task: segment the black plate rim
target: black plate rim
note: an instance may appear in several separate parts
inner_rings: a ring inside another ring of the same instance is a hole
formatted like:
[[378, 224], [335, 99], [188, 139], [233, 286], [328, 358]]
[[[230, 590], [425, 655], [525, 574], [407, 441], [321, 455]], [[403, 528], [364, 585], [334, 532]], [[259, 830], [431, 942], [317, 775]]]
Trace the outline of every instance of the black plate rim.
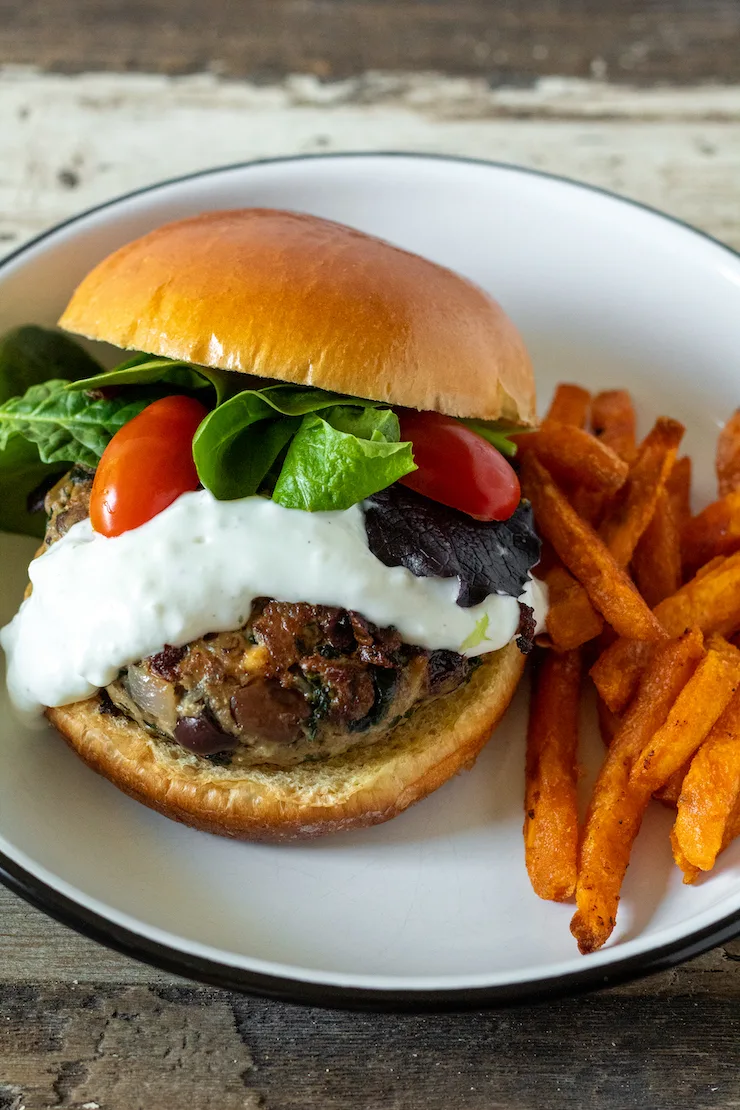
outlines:
[[[309, 1006], [362, 1011], [427, 1013], [486, 1009], [525, 1002], [538, 1002], [618, 985], [676, 966], [740, 935], [740, 910], [673, 942], [615, 961], [606, 966], [591, 966], [585, 956], [582, 970], [509, 984], [469, 988], [392, 990], [341, 986], [257, 972], [187, 953], [130, 930], [64, 895], [0, 851], [0, 883], [49, 916], [92, 940], [158, 969], [224, 989]], [[65, 228], [127, 200], [183, 182], [263, 165], [348, 159], [381, 158], [438, 161], [479, 166], [543, 178], [600, 195], [647, 212], [714, 244], [737, 261], [740, 254], [713, 236], [676, 217], [606, 189], [564, 176], [510, 163], [468, 157], [389, 150], [311, 154], [249, 160], [196, 171], [144, 186], [89, 208], [44, 231], [0, 259], [0, 273], [21, 256]]]

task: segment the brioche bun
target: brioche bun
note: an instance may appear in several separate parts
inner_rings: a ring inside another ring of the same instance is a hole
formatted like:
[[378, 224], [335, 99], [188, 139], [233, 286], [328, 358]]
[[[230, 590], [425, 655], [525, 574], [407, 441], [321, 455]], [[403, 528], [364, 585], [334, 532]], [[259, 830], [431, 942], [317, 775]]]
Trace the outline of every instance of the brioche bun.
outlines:
[[170, 818], [205, 831], [240, 839], [276, 841], [310, 837], [384, 822], [435, 790], [458, 771], [471, 766], [509, 704], [523, 671], [524, 658], [514, 643], [486, 657], [464, 688], [421, 707], [380, 742], [322, 762], [313, 762], [286, 769], [265, 766], [237, 772], [189, 754], [172, 742], [158, 739], [126, 718], [103, 714], [99, 697], [46, 711], [48, 718], [87, 764], [132, 797]]
[[[519, 334], [500, 306], [478, 287], [445, 268], [340, 224], [301, 214], [264, 209], [212, 212], [159, 228], [108, 256], [80, 284], [59, 323], [67, 331], [142, 352], [457, 416], [529, 425], [535, 420], [535, 392], [531, 364]], [[514, 643], [485, 657], [466, 686], [420, 707], [380, 741], [337, 757], [286, 768], [262, 766], [246, 770], [217, 765], [147, 731], [124, 716], [111, 715], [99, 697], [46, 711], [48, 718], [87, 765], [145, 805], [195, 828], [241, 839], [286, 840], [375, 824], [389, 819], [438, 788], [460, 769], [471, 766], [510, 702], [522, 673], [524, 658]]]
[[535, 391], [531, 364], [520, 335], [500, 306], [477, 286], [449, 270], [344, 225], [299, 213], [255, 208], [208, 213], [161, 227], [125, 246], [102, 261], [81, 283], [58, 323], [67, 331], [128, 349], [330, 390], [423, 410], [435, 410], [449, 415], [530, 425], [535, 421]]

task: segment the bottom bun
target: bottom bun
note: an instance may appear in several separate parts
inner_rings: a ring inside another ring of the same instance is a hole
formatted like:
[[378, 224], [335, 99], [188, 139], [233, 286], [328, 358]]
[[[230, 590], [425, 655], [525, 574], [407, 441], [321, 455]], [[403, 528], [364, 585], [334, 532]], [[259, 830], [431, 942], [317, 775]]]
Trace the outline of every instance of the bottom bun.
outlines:
[[240, 839], [275, 840], [311, 837], [385, 822], [435, 790], [458, 771], [471, 766], [510, 703], [523, 670], [524, 657], [513, 643], [486, 658], [463, 689], [422, 706], [383, 740], [366, 749], [356, 749], [326, 761], [308, 762], [287, 769], [267, 766], [236, 770], [215, 765], [145, 731], [128, 719], [101, 712], [100, 698], [46, 710], [49, 720], [88, 765], [135, 799], [171, 818], [205, 831]]

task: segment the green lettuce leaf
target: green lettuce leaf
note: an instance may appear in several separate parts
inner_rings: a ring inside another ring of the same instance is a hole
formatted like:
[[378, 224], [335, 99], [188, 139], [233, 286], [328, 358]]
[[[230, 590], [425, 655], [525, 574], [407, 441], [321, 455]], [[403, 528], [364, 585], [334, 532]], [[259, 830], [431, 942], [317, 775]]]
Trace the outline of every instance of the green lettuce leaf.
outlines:
[[371, 438], [361, 438], [336, 426], [336, 422], [347, 425], [346, 414], [337, 415], [334, 408], [326, 415], [334, 417], [333, 421], [313, 413], [305, 416], [298, 431], [290, 443], [272, 498], [286, 507], [311, 511], [344, 510], [388, 486], [415, 469], [411, 444], [399, 441], [396, 418], [396, 440], [388, 442], [378, 427], [371, 429]]
[[95, 467], [112, 436], [152, 401], [152, 396], [137, 396], [127, 393], [121, 397], [95, 399], [84, 393], [68, 391], [66, 379], [55, 379], [29, 387], [22, 397], [13, 397], [0, 406], [0, 450], [5, 450], [16, 435], [37, 445], [41, 461], [45, 463], [80, 463]]
[[376, 441], [384, 440], [390, 443], [397, 443], [400, 439], [400, 428], [398, 418], [391, 409], [360, 408], [353, 405], [347, 404], [333, 406], [323, 412], [323, 418], [337, 430], [364, 439]]
[[72, 383], [67, 387], [73, 391], [85, 391], [103, 389], [113, 386], [146, 385], [160, 384], [174, 386], [173, 392], [181, 391], [190, 392], [213, 386], [216, 394], [216, 404], [219, 405], [243, 388], [244, 375], [214, 368], [200, 366], [183, 361], [176, 361], [164, 358], [155, 358], [146, 354], [138, 354], [112, 370], [98, 373], [93, 376]]
[[[366, 409], [373, 409], [377, 402], [357, 400], [310, 387], [278, 385], [259, 390], [244, 390], [213, 410], [203, 421], [194, 438], [193, 454], [200, 481], [220, 500], [229, 500], [252, 495], [265, 487], [267, 478], [292, 437], [300, 430], [303, 416], [312, 412], [339, 409], [361, 413]], [[388, 423], [385, 416], [378, 421], [378, 426]]]

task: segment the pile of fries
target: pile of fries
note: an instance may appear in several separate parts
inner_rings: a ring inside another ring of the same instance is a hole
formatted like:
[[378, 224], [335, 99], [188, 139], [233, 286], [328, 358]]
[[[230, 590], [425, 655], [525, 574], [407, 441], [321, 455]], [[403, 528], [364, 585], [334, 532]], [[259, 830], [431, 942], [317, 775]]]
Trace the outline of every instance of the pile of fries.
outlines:
[[[533, 888], [541, 898], [577, 904], [570, 928], [583, 954], [600, 949], [614, 929], [621, 888], [633, 845], [651, 797], [676, 808], [671, 838], [674, 858], [687, 884], [714, 867], [717, 857], [740, 832], [740, 536], [740, 411], [720, 433], [716, 459], [720, 499], [692, 518], [690, 506], [691, 461], [677, 455], [685, 428], [673, 419], [660, 418], [641, 444], [636, 442], [634, 409], [628, 392], [618, 389], [593, 396], [578, 386], [562, 384], [539, 430], [519, 438], [523, 492], [532, 502], [544, 553], [537, 572], [549, 586], [550, 605], [545, 634], [539, 638], [528, 729], [524, 836], [527, 868]], [[607, 751], [581, 828], [577, 808], [579, 703], [589, 676], [596, 687], [600, 727]]]

